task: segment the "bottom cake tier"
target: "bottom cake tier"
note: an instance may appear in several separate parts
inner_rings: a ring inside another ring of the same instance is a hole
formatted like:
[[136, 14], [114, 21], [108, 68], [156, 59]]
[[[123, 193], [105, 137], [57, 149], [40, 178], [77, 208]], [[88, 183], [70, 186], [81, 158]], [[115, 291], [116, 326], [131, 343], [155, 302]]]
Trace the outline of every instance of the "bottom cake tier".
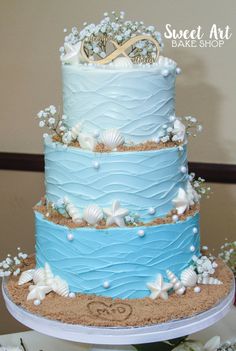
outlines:
[[150, 296], [150, 291], [147, 284], [153, 282], [159, 273], [167, 280], [166, 271], [170, 270], [178, 277], [191, 263], [193, 255], [198, 256], [200, 255], [199, 212], [175, 223], [168, 223], [156, 225], [125, 227], [113, 227], [102, 229], [88, 227], [70, 228], [66, 226], [57, 224], [45, 218], [42, 213], [35, 211], [36, 235], [36, 268], [44, 267], [45, 263], [49, 264], [54, 275], [57, 275], [68, 283], [71, 292], [124, 299], [142, 298]]

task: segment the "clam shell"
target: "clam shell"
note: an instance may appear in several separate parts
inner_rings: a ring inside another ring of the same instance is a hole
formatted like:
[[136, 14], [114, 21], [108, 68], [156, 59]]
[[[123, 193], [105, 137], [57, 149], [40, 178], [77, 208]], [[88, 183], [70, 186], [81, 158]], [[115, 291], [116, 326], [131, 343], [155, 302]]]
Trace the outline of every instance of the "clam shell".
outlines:
[[194, 287], [196, 285], [197, 281], [197, 276], [196, 272], [192, 269], [190, 268], [188, 268], [183, 271], [182, 271], [180, 279], [184, 286], [187, 287]]
[[69, 294], [69, 287], [66, 281], [61, 279], [59, 276], [56, 276], [53, 280], [51, 286], [53, 291], [59, 295], [65, 297], [67, 297]]
[[86, 208], [85, 209], [83, 215], [83, 217], [86, 222], [91, 225], [96, 225], [99, 221], [103, 219], [103, 212], [101, 208], [99, 206], [95, 205], [90, 205]]
[[36, 270], [33, 269], [29, 270], [22, 272], [19, 278], [18, 285], [22, 285], [31, 281], [32, 279], [33, 281], [33, 276], [35, 271]]
[[44, 268], [40, 268], [36, 270], [35, 271], [33, 275], [33, 280], [34, 284], [39, 284], [37, 283], [45, 282], [45, 275]]
[[105, 130], [101, 135], [101, 142], [107, 147], [112, 150], [121, 145], [124, 143], [124, 139], [123, 137], [117, 129], [107, 129], [109, 130]]

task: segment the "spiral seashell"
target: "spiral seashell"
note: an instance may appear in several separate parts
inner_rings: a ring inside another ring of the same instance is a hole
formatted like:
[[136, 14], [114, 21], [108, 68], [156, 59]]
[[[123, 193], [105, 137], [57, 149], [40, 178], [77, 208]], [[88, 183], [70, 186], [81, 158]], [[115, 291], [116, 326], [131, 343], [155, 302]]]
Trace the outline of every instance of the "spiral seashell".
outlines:
[[223, 284], [219, 279], [212, 277], [207, 276], [205, 277], [201, 275], [198, 275], [198, 280], [197, 280], [199, 284], [208, 285], [221, 285]]
[[184, 294], [184, 293], [186, 289], [182, 282], [180, 281], [174, 273], [169, 270], [167, 270], [166, 273], [168, 278], [170, 282], [171, 284], [172, 282], [173, 288], [176, 294], [180, 295]]
[[194, 287], [196, 285], [197, 281], [197, 275], [195, 271], [192, 268], [188, 268], [183, 271], [182, 272], [180, 278], [181, 281], [185, 287]]
[[117, 129], [107, 129], [109, 130], [105, 130], [101, 135], [101, 142], [107, 147], [112, 150], [113, 150], [124, 143], [124, 139], [123, 137]]
[[71, 204], [67, 198], [65, 200], [64, 198], [65, 208], [74, 223], [81, 223], [82, 221], [82, 220], [79, 209], [77, 209], [72, 203]]
[[58, 276], [56, 276], [52, 281], [51, 286], [53, 291], [59, 295], [64, 297], [68, 297], [69, 293], [69, 287], [66, 281], [62, 279]]
[[44, 268], [40, 268], [36, 270], [35, 271], [33, 275], [33, 280], [34, 284], [45, 283], [45, 275]]
[[96, 225], [99, 221], [103, 219], [103, 212], [101, 208], [99, 206], [95, 205], [91, 204], [93, 205], [90, 205], [86, 208], [85, 209], [83, 214], [83, 218], [88, 224], [92, 225]]
[[45, 263], [44, 271], [45, 277], [45, 279], [46, 285], [50, 285], [53, 280], [54, 276], [51, 270], [51, 268], [49, 264], [47, 263]]
[[34, 269], [32, 269], [22, 272], [20, 276], [18, 281], [18, 285], [22, 285], [31, 281], [32, 279], [33, 281], [33, 275], [35, 271]]
[[71, 132], [73, 140], [76, 140], [78, 137], [81, 130], [81, 124], [80, 122], [78, 123], [74, 126], [71, 128]]
[[83, 133], [79, 133], [78, 138], [79, 144], [80, 142], [80, 148], [88, 150], [93, 151], [95, 147], [97, 142], [96, 139], [92, 136], [88, 134]]

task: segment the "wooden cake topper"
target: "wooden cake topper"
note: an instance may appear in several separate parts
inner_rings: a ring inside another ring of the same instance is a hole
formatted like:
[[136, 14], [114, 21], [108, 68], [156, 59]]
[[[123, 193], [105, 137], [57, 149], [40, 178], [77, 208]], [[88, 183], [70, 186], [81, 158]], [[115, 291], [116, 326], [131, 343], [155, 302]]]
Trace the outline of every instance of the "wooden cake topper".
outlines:
[[143, 40], [146, 40], [152, 43], [156, 48], [156, 56], [154, 60], [154, 58], [146, 57], [147, 58], [140, 56], [133, 58], [131, 58], [134, 63], [153, 63], [156, 59], [156, 62], [158, 58], [160, 53], [160, 46], [157, 40], [156, 40], [152, 37], [148, 35], [139, 35], [127, 40], [124, 44], [120, 45], [116, 42], [112, 40], [109, 41], [114, 45], [115, 50], [109, 54], [104, 58], [96, 60], [96, 61], [89, 58], [86, 53], [85, 50], [85, 41], [82, 42], [81, 47], [81, 55], [85, 62], [91, 63], [102, 64], [108, 64], [121, 55], [126, 56], [124, 57], [129, 57], [129, 56], [126, 52], [132, 45]]

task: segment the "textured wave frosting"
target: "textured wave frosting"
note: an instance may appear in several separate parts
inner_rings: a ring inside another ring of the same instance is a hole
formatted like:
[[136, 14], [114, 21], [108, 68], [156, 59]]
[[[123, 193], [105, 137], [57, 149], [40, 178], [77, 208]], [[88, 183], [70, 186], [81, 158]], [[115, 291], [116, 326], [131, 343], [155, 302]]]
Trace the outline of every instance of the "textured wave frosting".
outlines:
[[[165, 224], [157, 226], [124, 228], [112, 228], [100, 230], [89, 228], [68, 229], [64, 226], [57, 225], [43, 218], [41, 214], [36, 212], [36, 254], [37, 266], [41, 267], [48, 261], [54, 273], [67, 281], [71, 291], [106, 296], [124, 298], [141, 298], [149, 295], [150, 293], [146, 286], [147, 283], [153, 281], [158, 273], [162, 273], [166, 279], [166, 270], [169, 269], [179, 276], [182, 270], [188, 266], [193, 255], [199, 255], [199, 217], [199, 213], [185, 221], [172, 224]], [[137, 234], [140, 229], [144, 230], [145, 235], [141, 237]], [[73, 234], [74, 238], [71, 242], [67, 238], [68, 233]], [[104, 282], [108, 283], [108, 288], [104, 288]], [[198, 233], [195, 233], [197, 227]]]
[[[124, 152], [96, 153], [72, 147], [65, 148], [60, 144], [49, 141], [45, 144], [45, 174], [46, 196], [47, 200], [55, 203], [66, 195], [72, 203], [82, 211], [87, 206], [94, 203], [103, 208], [111, 207], [112, 201], [119, 200], [123, 208], [127, 208], [132, 213], [137, 213], [145, 221], [158, 217], [166, 215], [173, 207], [172, 201], [177, 194], [180, 187], [185, 187], [188, 178], [187, 173], [181, 173], [181, 166], [187, 166], [186, 144], [181, 152], [177, 147], [158, 150], [138, 152]], [[156, 211], [155, 214], [149, 215], [149, 209], [153, 207]], [[98, 168], [93, 167], [96, 161], [98, 164]]]
[[157, 137], [163, 132], [162, 126], [169, 123], [169, 116], [174, 114], [175, 106], [175, 65], [164, 65], [165, 59], [163, 65], [152, 68], [138, 68], [118, 70], [116, 69], [97, 69], [93, 67], [81, 65], [76, 66], [68, 65], [62, 65], [63, 89], [63, 96], [64, 112], [68, 119], [68, 126], [71, 127], [82, 120], [84, 121], [83, 130], [90, 133], [111, 128], [118, 128], [127, 141], [132, 141], [138, 143]]

